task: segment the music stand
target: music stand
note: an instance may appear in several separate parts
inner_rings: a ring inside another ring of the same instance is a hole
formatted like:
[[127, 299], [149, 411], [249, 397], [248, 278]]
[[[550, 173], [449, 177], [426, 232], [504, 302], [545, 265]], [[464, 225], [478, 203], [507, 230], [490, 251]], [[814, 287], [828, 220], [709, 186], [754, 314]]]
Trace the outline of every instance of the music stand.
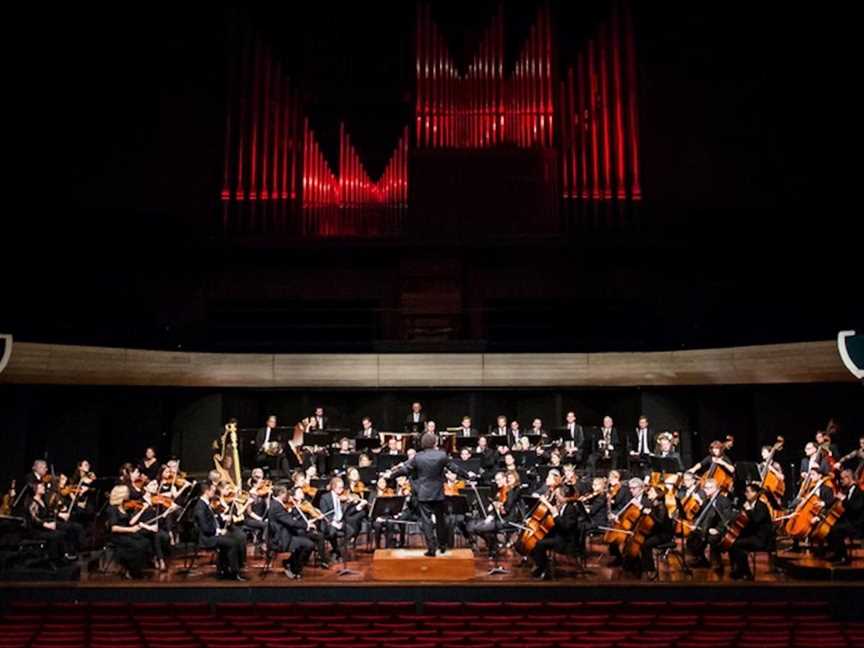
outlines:
[[374, 501], [369, 515], [369, 519], [373, 529], [375, 521], [380, 520], [385, 523], [389, 523], [403, 511], [406, 498], [405, 496], [377, 496]]
[[651, 455], [649, 459], [649, 463], [651, 468], [651, 472], [660, 473], [663, 479], [669, 475], [676, 475], [683, 472], [683, 466], [679, 457], [663, 457]]
[[374, 437], [369, 438], [363, 437], [357, 437], [355, 440], [355, 447], [358, 451], [365, 452], [372, 451], [382, 447], [381, 439]]
[[328, 456], [327, 459], [327, 470], [328, 474], [332, 474], [335, 472], [344, 472], [348, 467], [357, 466], [359, 462], [359, 454], [355, 453], [342, 454], [337, 452]]
[[398, 455], [379, 454], [377, 460], [377, 465], [379, 472], [385, 472], [394, 466], [407, 460], [407, 455], [402, 454]]
[[461, 452], [461, 449], [466, 447], [471, 448], [475, 447], [477, 443], [478, 437], [474, 436], [466, 437], [456, 435], [456, 450]]
[[314, 446], [325, 448], [329, 447], [332, 442], [333, 437], [330, 431], [311, 431], [304, 433], [303, 442], [303, 447]]

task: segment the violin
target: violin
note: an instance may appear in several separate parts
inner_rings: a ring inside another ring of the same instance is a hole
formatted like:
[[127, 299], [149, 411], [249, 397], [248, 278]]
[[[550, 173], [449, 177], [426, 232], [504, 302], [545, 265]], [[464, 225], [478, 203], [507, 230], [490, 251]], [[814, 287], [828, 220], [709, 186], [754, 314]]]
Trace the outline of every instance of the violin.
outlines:
[[395, 489], [387, 487], [382, 490], [380, 488], [377, 493], [377, 497], [392, 497], [396, 495]]
[[303, 486], [303, 491], [305, 496], [310, 498], [314, 498], [318, 492], [318, 488], [312, 486], [307, 484], [307, 485]]
[[[254, 487], [253, 492], [257, 497], [267, 497], [272, 493], [273, 487], [272, 481], [268, 480], [262, 480], [258, 485]], [[305, 487], [304, 492], [305, 494]]]
[[462, 480], [451, 483], [445, 481], [444, 490], [445, 496], [458, 496], [461, 490], [465, 488], [465, 484]]
[[165, 495], [152, 495], [150, 498], [151, 505], [156, 506], [170, 507], [174, 505], [174, 499], [169, 496]]
[[122, 503], [122, 508], [128, 512], [135, 512], [143, 510], [145, 507], [145, 502], [142, 500], [133, 500], [124, 500]]

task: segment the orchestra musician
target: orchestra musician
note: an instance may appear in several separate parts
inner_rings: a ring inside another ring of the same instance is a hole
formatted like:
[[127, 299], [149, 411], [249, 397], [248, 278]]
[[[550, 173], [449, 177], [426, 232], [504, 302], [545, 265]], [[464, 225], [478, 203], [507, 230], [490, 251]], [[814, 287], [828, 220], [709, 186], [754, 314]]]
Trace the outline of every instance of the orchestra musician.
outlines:
[[411, 411], [406, 417], [404, 424], [404, 431], [406, 432], [418, 434], [424, 431], [427, 421], [427, 417], [420, 402], [414, 402], [411, 406]]
[[124, 484], [113, 487], [109, 495], [109, 506], [107, 510], [107, 522], [111, 543], [114, 549], [113, 554], [113, 560], [123, 568], [123, 577], [129, 579], [137, 579], [142, 577], [142, 573], [153, 545], [143, 533], [147, 527], [144, 523], [138, 522], [133, 523], [131, 513], [124, 507], [124, 503], [128, 501], [129, 489]]
[[612, 418], [608, 415], [603, 418], [602, 426], [598, 431], [596, 437], [592, 439], [591, 448], [591, 452], [588, 459], [588, 466], [592, 475], [596, 473], [597, 462], [600, 461], [608, 462], [612, 469], [617, 469], [617, 450], [620, 444], [620, 439]]
[[280, 435], [277, 431], [277, 417], [271, 414], [266, 420], [265, 425], [257, 430], [256, 435], [256, 466], [272, 471], [282, 469], [282, 461], [284, 457], [284, 448], [283, 441]]
[[765, 503], [760, 500], [760, 494], [761, 490], [758, 484], [748, 483], [745, 487], [745, 501], [743, 508], [747, 516], [747, 523], [728, 551], [731, 568], [731, 576], [733, 580], [745, 579], [753, 581], [753, 575], [748, 562], [748, 552], [766, 550], [773, 544], [773, 529], [771, 515]]
[[329, 419], [325, 416], [324, 407], [319, 406], [314, 409], [314, 413], [312, 418], [315, 422], [315, 428], [320, 431], [327, 431], [329, 424]]
[[627, 438], [627, 449], [631, 466], [643, 475], [645, 474], [648, 464], [648, 457], [654, 447], [655, 441], [653, 432], [649, 426], [649, 422], [647, 416], [641, 415], [638, 420], [638, 426]]
[[586, 440], [582, 424], [577, 424], [575, 411], [568, 411], [566, 415], [564, 434], [562, 438], [563, 446], [568, 457], [578, 463], [582, 460], [584, 448]]
[[158, 496], [159, 485], [157, 481], [151, 480], [144, 486], [142, 500], [142, 508], [130, 519], [130, 526], [140, 525], [141, 534], [150, 542], [149, 552], [153, 557], [155, 568], [160, 571], [167, 571], [165, 556], [170, 553], [171, 539], [169, 534], [165, 516], [171, 511], [179, 509], [179, 507], [172, 499]]
[[[765, 495], [770, 498], [770, 502], [773, 507], [778, 508], [781, 506], [781, 501], [785, 488], [785, 479], [782, 467], [779, 462], [772, 458], [772, 446], [768, 445], [761, 447], [761, 455], [762, 461], [757, 464], [760, 475], [765, 475], [770, 472], [777, 478], [779, 485], [776, 490], [765, 487]], [[770, 464], [767, 463], [770, 458]]]
[[[646, 490], [644, 482], [637, 478], [631, 478], [628, 484], [632, 503], [641, 511], [641, 515], [650, 516], [653, 520], [653, 526], [641, 546], [640, 557], [634, 560], [629, 558], [625, 559], [621, 554], [619, 545], [614, 543], [609, 545], [610, 553], [613, 557], [610, 566], [623, 565], [625, 570], [639, 576], [646, 573], [650, 579], [656, 579], [657, 573], [653, 553], [653, 547], [672, 542], [674, 535], [674, 529], [666, 508], [656, 488], [650, 487]], [[617, 521], [619, 513], [612, 514], [611, 519]]]
[[523, 432], [521, 430], [519, 421], [514, 419], [514, 420], [510, 422], [510, 428], [507, 437], [506, 447], [509, 448], [516, 447], [519, 442], [519, 439], [523, 436]]
[[361, 439], [371, 439], [378, 440], [379, 436], [378, 431], [374, 428], [372, 419], [368, 416], [364, 416], [361, 421], [361, 429], [358, 433], [356, 438]]
[[864, 494], [856, 480], [852, 471], [847, 469], [842, 471], [840, 475], [840, 483], [843, 493], [836, 496], [843, 498], [844, 511], [827, 536], [828, 553], [825, 558], [837, 564], [846, 564], [850, 562], [845, 539], [857, 539], [864, 538]]
[[549, 580], [551, 576], [548, 571], [549, 558], [547, 552], [552, 551], [559, 553], [574, 554], [582, 551], [579, 507], [581, 503], [574, 503], [573, 490], [562, 483], [558, 470], [549, 470], [546, 481], [548, 492], [540, 499], [547, 505], [548, 509], [554, 520], [554, 525], [544, 537], [538, 541], [529, 556], [535, 565], [531, 573], [534, 577], [543, 580]]
[[726, 446], [720, 441], [713, 441], [710, 445], [709, 450], [709, 454], [702, 460], [690, 468], [687, 472], [695, 473], [709, 469], [712, 464], [717, 464], [723, 467], [728, 473], [733, 474], [735, 470], [734, 465], [725, 453]]
[[365, 514], [366, 501], [355, 494], [346, 491], [345, 484], [342, 478], [338, 476], [331, 478], [328, 491], [320, 499], [319, 507], [321, 511], [329, 520], [324, 530], [324, 537], [331, 543], [331, 556], [334, 561], [343, 561], [343, 554], [340, 540], [343, 546], [352, 540], [359, 532], [360, 521]]
[[611, 516], [611, 513], [621, 511], [631, 498], [629, 488], [621, 484], [621, 476], [619, 471], [612, 469], [607, 476], [607, 511]]
[[493, 436], [504, 437], [508, 435], [509, 430], [507, 417], [503, 415], [498, 415], [496, 421], [496, 425], [494, 428], [490, 428], [489, 434]]
[[147, 447], [145, 449], [144, 458], [139, 462], [138, 467], [141, 473], [147, 477], [148, 481], [150, 481], [158, 479], [160, 468], [160, 464], [157, 457], [155, 447]]
[[493, 470], [496, 462], [496, 455], [495, 450], [488, 446], [488, 440], [486, 436], [480, 436], [478, 439], [473, 455], [480, 458], [481, 474]]
[[228, 524], [222, 516], [226, 513], [219, 508], [220, 499], [216, 496], [216, 488], [211, 482], [205, 482], [202, 487], [199, 499], [194, 503], [193, 518], [198, 529], [200, 546], [210, 549], [217, 548], [218, 552], [218, 561], [217, 576], [223, 579], [243, 581], [247, 580], [240, 572], [245, 562], [246, 548], [246, 537], [239, 528]]
[[31, 499], [28, 504], [29, 522], [32, 535], [37, 539], [45, 541], [48, 551], [49, 558], [55, 561], [59, 561], [61, 556], [68, 561], [75, 561], [78, 557], [78, 552], [83, 543], [84, 537], [84, 528], [72, 519], [68, 510], [61, 510], [61, 503], [58, 494], [53, 491], [49, 492], [45, 481], [33, 482]]
[[514, 529], [522, 517], [518, 489], [512, 489], [508, 483], [508, 474], [503, 471], [497, 471], [494, 477], [494, 482], [497, 489], [494, 499], [486, 513], [485, 518], [469, 520], [465, 526], [470, 535], [483, 538], [487, 548], [489, 558], [493, 559], [497, 556], [498, 548], [498, 532]]
[[[722, 555], [719, 544], [728, 524], [733, 518], [732, 502], [726, 494], [718, 488], [716, 481], [712, 479], [706, 479], [704, 485], [703, 492], [701, 498], [702, 503], [687, 536], [685, 544], [687, 552], [696, 559], [690, 566], [697, 567], [709, 567], [713, 564], [717, 568], [722, 569]], [[705, 556], [706, 546], [709, 550], [710, 562]]]
[[475, 438], [479, 436], [478, 431], [472, 425], [472, 421], [471, 417], [466, 415], [467, 416], [463, 416], [460, 429], [459, 428], [458, 436], [464, 438]]
[[[273, 497], [268, 514], [270, 550], [276, 553], [291, 552], [290, 558], [283, 563], [284, 573], [290, 579], [301, 579], [303, 569], [315, 547], [315, 542], [308, 536], [316, 531], [314, 519], [306, 518], [285, 486], [276, 486], [273, 492]], [[299, 498], [304, 494], [300, 487], [294, 489], [294, 496]]]
[[684, 472], [683, 464], [679, 453], [673, 449], [673, 436], [667, 432], [665, 432], [658, 435], [657, 440], [659, 447], [659, 452], [651, 454], [660, 458], [673, 460], [677, 467], [677, 472]]
[[821, 452], [819, 448], [815, 442], [811, 441], [805, 444], [804, 451], [805, 456], [802, 458], [800, 466], [800, 475], [802, 479], [806, 479], [811, 469], [815, 467], [819, 469], [820, 474], [828, 474], [830, 469], [827, 457], [828, 456]]

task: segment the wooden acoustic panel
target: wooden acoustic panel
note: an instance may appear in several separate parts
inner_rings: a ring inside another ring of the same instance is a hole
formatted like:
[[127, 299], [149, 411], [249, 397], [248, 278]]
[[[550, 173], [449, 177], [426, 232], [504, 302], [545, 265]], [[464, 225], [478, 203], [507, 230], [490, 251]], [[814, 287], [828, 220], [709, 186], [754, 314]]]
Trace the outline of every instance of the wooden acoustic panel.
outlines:
[[148, 385], [156, 386], [294, 388], [327, 387], [339, 388], [460, 387], [470, 388], [575, 387], [851, 382], [855, 380], [842, 363], [835, 341], [826, 341], [716, 349], [645, 353], [547, 354], [248, 354], [191, 353], [15, 342], [7, 368], [0, 376], [0, 383], [15, 384]]

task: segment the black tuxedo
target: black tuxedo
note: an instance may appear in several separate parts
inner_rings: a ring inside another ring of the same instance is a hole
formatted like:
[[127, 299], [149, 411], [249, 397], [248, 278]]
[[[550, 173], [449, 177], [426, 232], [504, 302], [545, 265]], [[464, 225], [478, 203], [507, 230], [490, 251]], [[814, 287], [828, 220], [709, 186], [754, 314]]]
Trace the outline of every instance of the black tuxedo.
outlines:
[[357, 433], [356, 437], [357, 439], [366, 438], [374, 439], [379, 440], [379, 434], [377, 430], [373, 427], [369, 429], [369, 437], [366, 436], [366, 430], [362, 429]]
[[[258, 429], [256, 433], [256, 446], [258, 454], [263, 454], [263, 448], [267, 435], [267, 427], [265, 426]], [[274, 427], [270, 432], [269, 442], [282, 442], [281, 435]]]
[[549, 561], [547, 551], [551, 550], [559, 553], [572, 554], [581, 551], [581, 537], [579, 521], [580, 517], [577, 507], [583, 505], [580, 503], [570, 502], [559, 507], [559, 513], [555, 520], [554, 526], [548, 534], [536, 544], [530, 555], [533, 560], [538, 571], [545, 572]]
[[[639, 429], [635, 428], [627, 434], [627, 452], [640, 452], [640, 454], [645, 454], [645, 447], [639, 448]], [[646, 428], [647, 453], [653, 452], [655, 445], [655, 435], [652, 429], [650, 427]]]
[[461, 438], [477, 438], [479, 435], [477, 429], [472, 427], [468, 429], [468, 433], [466, 435], [466, 430], [464, 427], [460, 427], [457, 436]]
[[302, 570], [315, 546], [314, 541], [307, 536], [307, 524], [300, 514], [296, 506], [286, 509], [282, 502], [275, 499], [271, 503], [268, 516], [270, 550], [276, 552], [291, 552], [290, 567], [293, 574], [301, 574]]
[[326, 416], [318, 417], [312, 415], [311, 419], [315, 421], [317, 430], [321, 431], [328, 430], [329, 420]]
[[565, 428], [562, 437], [562, 441], [566, 443], [571, 442], [573, 443], [577, 451], [582, 451], [585, 441], [585, 436], [583, 426], [577, 423], [571, 431], [569, 424], [565, 424]]
[[411, 475], [413, 487], [417, 502], [421, 525], [426, 539], [427, 549], [432, 552], [439, 546], [446, 546], [448, 534], [444, 511], [444, 470], [448, 469], [461, 477], [467, 477], [468, 473], [441, 449], [435, 448], [423, 450], [391, 472], [391, 476]]
[[428, 419], [427, 415], [422, 410], [419, 414], [419, 419], [415, 424], [413, 412], [409, 413], [406, 417], [404, 423], [404, 430], [407, 432], [417, 432], [421, 433], [425, 430], [425, 425]]
[[193, 517], [199, 533], [199, 545], [204, 548], [217, 548], [219, 557], [219, 573], [239, 573], [245, 561], [246, 545], [245, 535], [239, 528], [233, 527], [227, 530], [225, 534], [219, 535], [217, 532], [221, 525], [209, 503], [200, 498], [195, 502]]
[[770, 513], [766, 505], [762, 502], [757, 500], [752, 508], [747, 514], [748, 520], [746, 525], [729, 550], [729, 556], [733, 574], [744, 576], [752, 576], [747, 557], [747, 552], [770, 549], [774, 545], [773, 530], [773, 525]]

